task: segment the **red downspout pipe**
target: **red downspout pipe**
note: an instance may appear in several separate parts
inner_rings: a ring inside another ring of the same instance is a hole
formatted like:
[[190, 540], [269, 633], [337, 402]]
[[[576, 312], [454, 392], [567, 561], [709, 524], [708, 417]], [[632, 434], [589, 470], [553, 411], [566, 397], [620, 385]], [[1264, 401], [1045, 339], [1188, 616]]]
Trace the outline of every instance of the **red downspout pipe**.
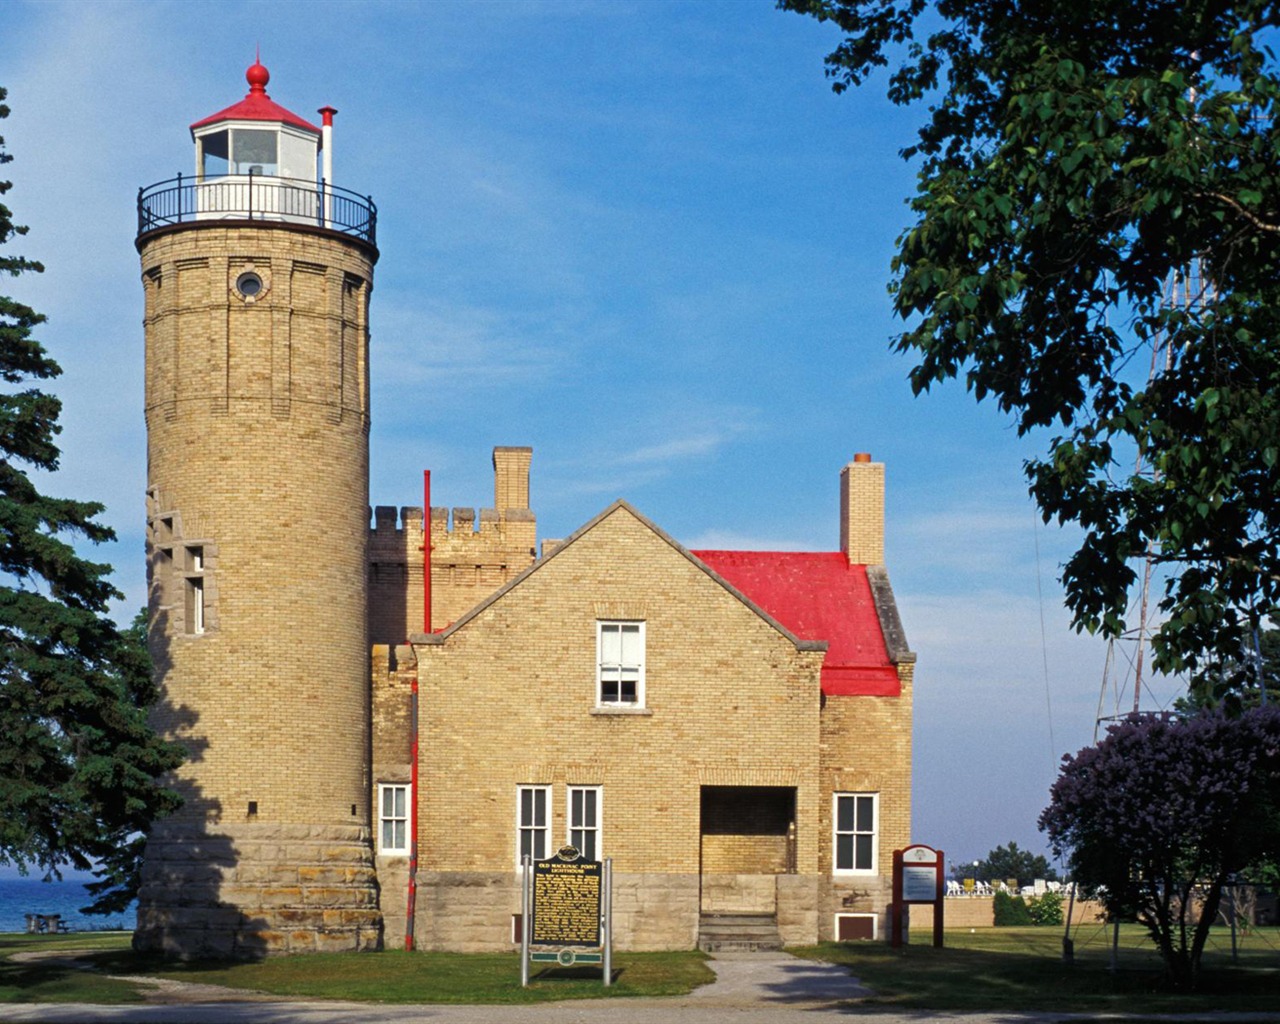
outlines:
[[410, 711], [411, 727], [410, 753], [411, 759], [410, 808], [410, 853], [408, 878], [405, 947], [406, 951], [414, 951], [416, 904], [416, 876], [418, 864], [418, 771], [419, 767], [418, 746], [418, 678], [416, 672], [411, 681], [411, 707]]
[[[419, 689], [418, 676], [416, 672], [411, 681], [411, 697], [410, 720], [411, 731], [410, 748], [411, 772], [410, 795], [410, 850], [405, 947], [408, 952], [414, 949], [419, 832], [418, 794], [419, 790]], [[431, 531], [430, 470], [424, 472], [423, 534], [424, 604], [423, 632], [431, 633]]]

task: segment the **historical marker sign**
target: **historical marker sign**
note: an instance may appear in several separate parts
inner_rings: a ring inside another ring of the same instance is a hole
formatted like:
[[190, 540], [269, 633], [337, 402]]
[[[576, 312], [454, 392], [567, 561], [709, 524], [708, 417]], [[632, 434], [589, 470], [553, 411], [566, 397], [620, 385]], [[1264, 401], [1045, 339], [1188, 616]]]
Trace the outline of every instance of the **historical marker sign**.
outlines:
[[565, 846], [552, 858], [534, 862], [527, 854], [522, 860], [521, 909], [521, 985], [528, 986], [530, 962], [553, 963], [565, 967], [581, 964], [601, 964], [604, 986], [612, 984], [612, 863], [609, 857], [602, 862], [583, 859], [577, 847]]
[[602, 864], [598, 861], [589, 861], [577, 856], [570, 858], [557, 857], [533, 862], [533, 891], [530, 945], [581, 946], [596, 948], [601, 947], [601, 916]]

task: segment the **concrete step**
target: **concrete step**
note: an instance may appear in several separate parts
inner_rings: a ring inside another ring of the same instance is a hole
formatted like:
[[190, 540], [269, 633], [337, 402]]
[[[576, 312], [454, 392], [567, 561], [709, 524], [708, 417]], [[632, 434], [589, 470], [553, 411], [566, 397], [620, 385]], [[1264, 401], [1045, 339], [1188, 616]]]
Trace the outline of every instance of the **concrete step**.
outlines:
[[703, 914], [700, 918], [698, 948], [706, 952], [777, 950], [783, 948], [774, 915], [756, 914]]

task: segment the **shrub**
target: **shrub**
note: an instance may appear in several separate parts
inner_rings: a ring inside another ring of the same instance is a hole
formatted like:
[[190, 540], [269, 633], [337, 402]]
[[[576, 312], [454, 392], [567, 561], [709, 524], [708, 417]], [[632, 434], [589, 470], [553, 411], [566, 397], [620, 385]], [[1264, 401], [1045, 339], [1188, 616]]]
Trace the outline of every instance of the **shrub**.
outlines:
[[993, 906], [993, 925], [998, 926], [1025, 926], [1033, 923], [1030, 911], [1022, 896], [1015, 896], [1003, 891], [997, 891], [994, 897]]
[[1063, 924], [1063, 899], [1059, 892], [1048, 891], [1028, 901], [1028, 913], [1034, 925], [1059, 926]]

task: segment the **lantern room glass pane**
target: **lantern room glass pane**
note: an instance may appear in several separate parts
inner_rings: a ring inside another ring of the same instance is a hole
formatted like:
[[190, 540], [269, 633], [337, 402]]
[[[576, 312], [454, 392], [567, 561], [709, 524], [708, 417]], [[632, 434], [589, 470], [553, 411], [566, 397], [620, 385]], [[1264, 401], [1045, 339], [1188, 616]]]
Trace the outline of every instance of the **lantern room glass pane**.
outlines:
[[227, 175], [229, 166], [228, 131], [223, 131], [204, 136], [201, 140], [201, 173], [203, 177], [218, 177]]
[[232, 156], [233, 174], [246, 174], [250, 173], [274, 176], [278, 175], [278, 133], [273, 131], [250, 129], [233, 129], [232, 134]]

